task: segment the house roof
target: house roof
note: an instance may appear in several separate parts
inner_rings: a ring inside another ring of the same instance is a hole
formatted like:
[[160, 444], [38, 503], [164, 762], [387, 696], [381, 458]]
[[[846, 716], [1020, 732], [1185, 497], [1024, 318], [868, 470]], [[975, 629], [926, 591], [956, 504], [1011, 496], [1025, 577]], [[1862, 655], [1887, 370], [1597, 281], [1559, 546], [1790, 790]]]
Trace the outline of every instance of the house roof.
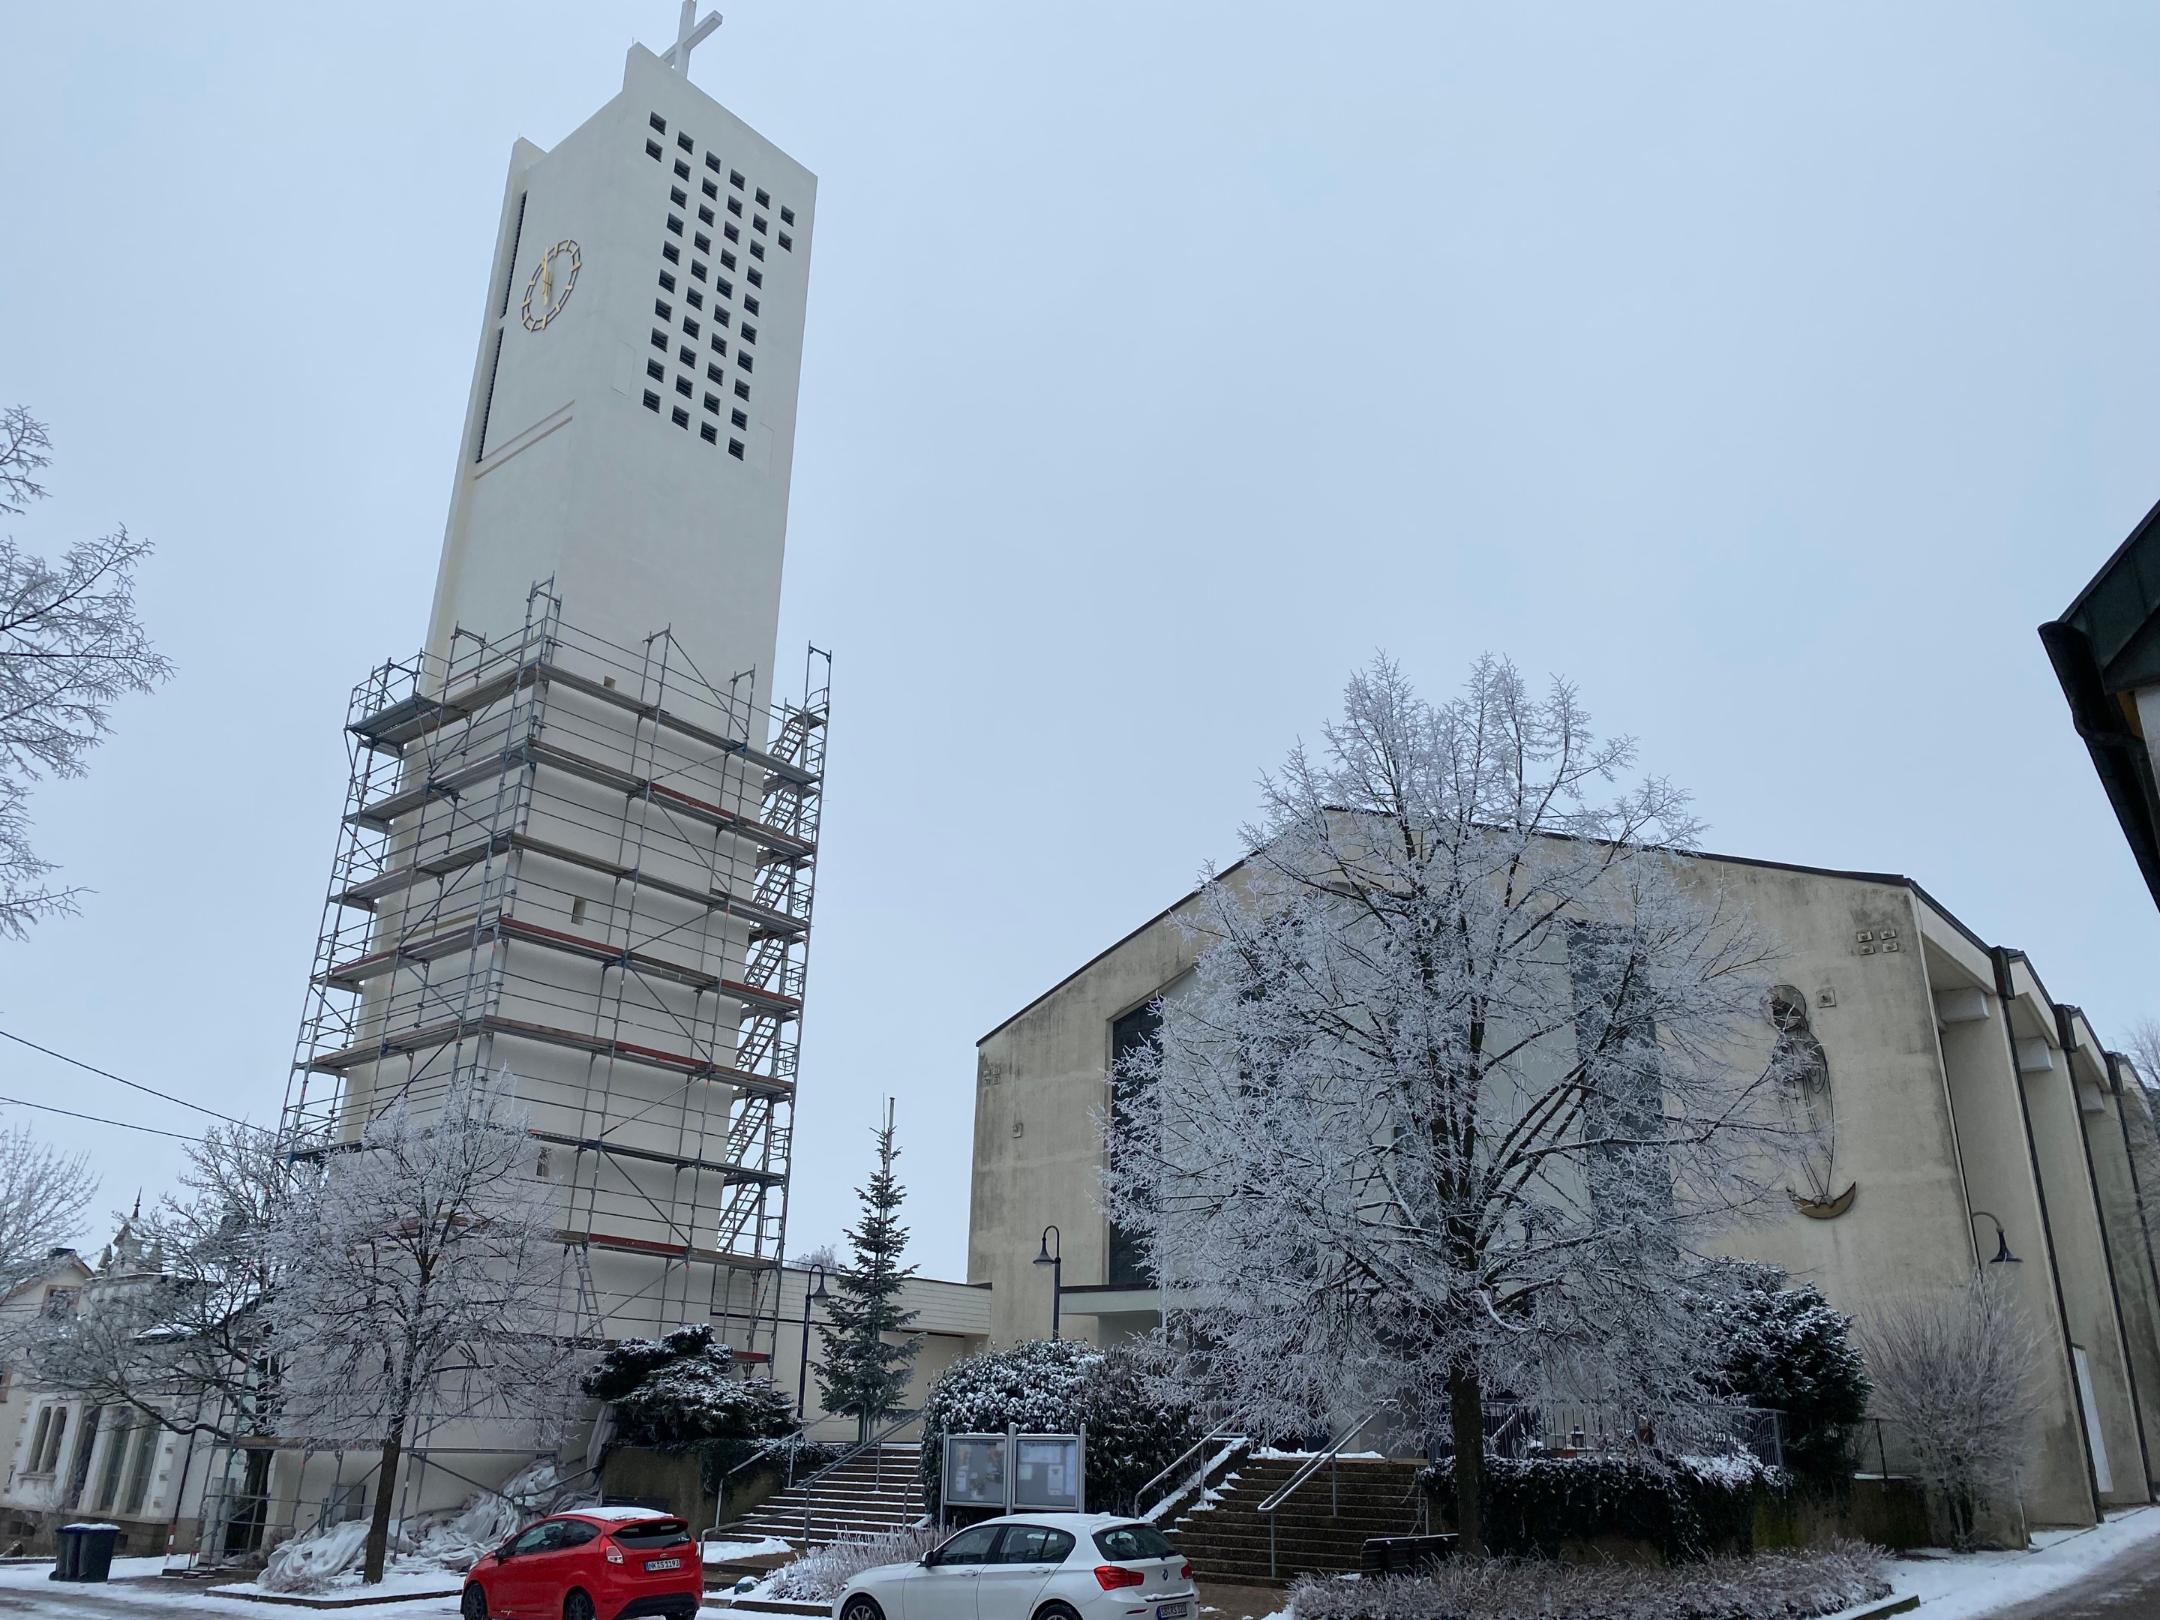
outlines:
[[2160, 686], [2160, 505], [2153, 507], [2060, 618], [2040, 626], [2039, 633], [2062, 686], [2076, 725], [2156, 903], [2160, 905], [2160, 792], [2130, 694], [2142, 688]]

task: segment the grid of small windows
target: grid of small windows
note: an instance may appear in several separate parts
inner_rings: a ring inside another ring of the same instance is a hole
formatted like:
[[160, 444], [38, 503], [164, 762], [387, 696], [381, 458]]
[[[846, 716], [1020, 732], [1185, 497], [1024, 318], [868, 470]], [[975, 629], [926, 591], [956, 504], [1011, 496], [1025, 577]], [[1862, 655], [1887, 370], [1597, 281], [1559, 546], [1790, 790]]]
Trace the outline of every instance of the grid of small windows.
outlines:
[[[742, 374], [753, 373], [758, 326], [733, 319], [727, 305], [737, 297], [734, 283], [708, 266], [715, 242], [706, 230], [689, 230], [683, 216], [690, 205], [686, 184], [696, 177], [704, 200], [697, 205], [698, 224], [709, 228], [717, 224], [726, 243], [743, 243], [737, 220], [748, 220], [753, 236], [747, 247], [753, 261], [767, 257], [763, 237], [771, 237], [783, 251], [793, 251], [790, 231], [773, 229], [765, 213], [748, 214], [742, 195], [723, 196], [717, 177], [724, 174], [729, 192], [748, 194], [757, 209], [775, 211], [783, 227], [797, 224], [792, 207], [775, 204], [768, 189], [752, 186], [743, 172], [726, 167], [717, 152], [702, 152], [689, 131], [674, 131], [676, 157], [659, 140], [670, 133], [666, 120], [655, 112], [648, 118], [647, 156], [670, 169], [669, 204], [661, 250], [664, 267], [658, 273], [658, 288], [684, 302], [679, 335], [692, 341], [708, 334], [714, 359], [702, 356], [691, 342], [675, 343], [675, 308], [668, 298], [655, 299], [654, 313], [663, 326], [651, 332], [652, 348], [664, 357], [673, 346], [681, 370], [671, 377], [675, 394], [686, 403], [670, 406], [669, 418], [679, 429], [690, 427], [692, 400], [700, 407], [699, 438], [709, 445], [723, 442], [717, 419], [725, 409], [733, 433], [747, 433], [750, 419], [742, 404], [726, 402], [718, 388], [732, 382], [732, 400], [746, 404], [752, 396], [748, 375], [731, 375], [721, 367], [730, 347], [721, 330], [733, 326], [736, 338], [735, 369]], [[756, 263], [740, 268], [734, 248], [721, 246], [718, 255], [721, 269], [741, 274], [752, 289], [763, 287], [763, 272]], [[647, 358], [646, 378], [657, 385], [670, 381], [669, 370], [661, 358]], [[761, 314], [760, 297], [746, 290], [740, 301], [744, 316]], [[659, 415], [665, 397], [655, 388], [643, 392], [644, 407]], [[724, 441], [732, 458], [746, 460], [745, 440], [729, 435]], [[677, 279], [686, 261], [681, 239], [688, 235], [691, 245], [685, 287]], [[687, 159], [702, 160], [705, 176], [695, 176]], [[712, 286], [714, 303], [708, 311], [701, 283]], [[701, 364], [710, 389], [700, 389], [696, 373]], [[723, 203], [727, 218], [717, 220], [712, 203]]]

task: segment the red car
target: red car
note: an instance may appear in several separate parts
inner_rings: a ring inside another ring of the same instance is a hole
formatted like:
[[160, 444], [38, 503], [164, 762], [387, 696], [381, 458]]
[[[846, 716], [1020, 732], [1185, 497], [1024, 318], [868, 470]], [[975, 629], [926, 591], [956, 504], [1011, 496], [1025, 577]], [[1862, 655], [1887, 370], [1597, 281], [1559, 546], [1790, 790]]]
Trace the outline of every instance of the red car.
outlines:
[[703, 1561], [683, 1519], [639, 1508], [603, 1507], [562, 1512], [534, 1523], [471, 1567], [460, 1606], [465, 1620], [630, 1620], [639, 1617], [691, 1620], [704, 1599]]

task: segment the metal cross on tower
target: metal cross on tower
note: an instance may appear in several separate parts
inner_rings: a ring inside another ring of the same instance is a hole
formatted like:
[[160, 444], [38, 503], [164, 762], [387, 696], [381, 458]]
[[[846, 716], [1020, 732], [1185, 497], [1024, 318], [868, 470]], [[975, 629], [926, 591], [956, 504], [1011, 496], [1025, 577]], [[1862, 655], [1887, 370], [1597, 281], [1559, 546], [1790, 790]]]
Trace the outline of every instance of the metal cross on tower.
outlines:
[[701, 20], [697, 20], [697, 0], [682, 0], [679, 17], [678, 36], [673, 45], [660, 54], [662, 60], [677, 71], [687, 76], [690, 55], [695, 46], [711, 35], [722, 23], [722, 15], [715, 11]]

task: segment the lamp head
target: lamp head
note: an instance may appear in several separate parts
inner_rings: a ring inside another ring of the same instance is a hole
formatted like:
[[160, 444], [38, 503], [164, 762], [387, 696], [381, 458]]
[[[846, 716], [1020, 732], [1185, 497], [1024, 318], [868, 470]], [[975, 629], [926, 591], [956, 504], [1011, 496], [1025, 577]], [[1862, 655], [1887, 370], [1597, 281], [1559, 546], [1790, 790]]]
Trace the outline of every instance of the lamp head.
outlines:
[[2021, 1258], [2011, 1252], [2007, 1243], [2006, 1233], [1998, 1225], [1998, 1250], [1991, 1260], [1990, 1264], [2021, 1263]]
[[827, 1301], [830, 1296], [826, 1284], [826, 1276], [823, 1266], [813, 1268], [814, 1287], [808, 1297], [812, 1303], [821, 1303]]
[[1052, 1234], [1059, 1236], [1059, 1248], [1061, 1254], [1061, 1234], [1053, 1224], [1045, 1228], [1042, 1237], [1040, 1251], [1032, 1263], [1038, 1265], [1053, 1265], [1060, 1256], [1053, 1254], [1051, 1246]]

